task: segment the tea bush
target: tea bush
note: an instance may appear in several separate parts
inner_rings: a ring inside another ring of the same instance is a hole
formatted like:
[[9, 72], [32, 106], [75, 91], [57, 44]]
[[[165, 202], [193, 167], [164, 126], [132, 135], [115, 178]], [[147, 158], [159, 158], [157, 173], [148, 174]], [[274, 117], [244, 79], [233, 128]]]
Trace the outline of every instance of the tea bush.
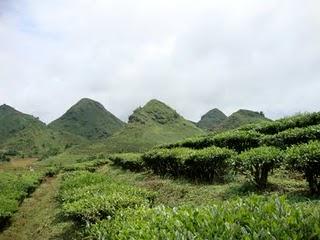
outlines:
[[177, 239], [258, 239], [264, 240], [275, 239], [319, 239], [320, 233], [320, 209], [310, 204], [289, 204], [285, 198], [281, 197], [266, 197], [252, 196], [248, 198], [222, 202], [215, 205], [199, 207], [184, 206], [172, 208], [161, 206], [150, 208], [143, 206], [136, 209], [126, 209], [121, 211], [112, 219], [100, 221], [90, 226], [86, 232], [88, 239], [143, 239], [147, 240], [166, 239], [170, 240]]
[[23, 200], [26, 197], [35, 190], [38, 185], [40, 184], [41, 180], [45, 174], [45, 172], [38, 172], [22, 171], [18, 173], [16, 172], [12, 173], [4, 172], [0, 174], [0, 228], [1, 228], [8, 224], [11, 216], [17, 211], [19, 205]]
[[113, 163], [115, 165], [122, 167], [123, 169], [127, 169], [133, 171], [140, 171], [144, 170], [144, 163], [141, 157], [141, 154], [135, 153], [126, 153], [122, 154], [116, 154], [109, 156], [109, 158]]
[[152, 202], [153, 196], [151, 192], [130, 186], [123, 183], [113, 181], [111, 178], [98, 173], [92, 173], [85, 171], [77, 171], [64, 175], [63, 182], [59, 194], [59, 198], [62, 204], [62, 212], [64, 216], [81, 224], [86, 223], [95, 222], [101, 219], [112, 217], [121, 209], [130, 207], [133, 208], [143, 205], [149, 206]]
[[297, 128], [289, 129], [285, 131], [275, 134], [276, 135], [271, 135], [264, 137], [263, 141], [266, 145], [279, 147], [284, 149], [293, 145], [297, 144], [306, 143], [311, 140], [320, 140], [320, 125], [314, 125], [316, 126], [311, 126], [303, 128]]
[[309, 143], [303, 144], [289, 148], [286, 152], [286, 160], [288, 164], [291, 169], [299, 171], [303, 173], [309, 185], [311, 193], [320, 195], [320, 141], [314, 141]]
[[235, 154], [235, 152], [225, 148], [212, 147], [198, 150], [184, 148], [162, 149], [149, 151], [142, 156], [146, 166], [154, 171], [154, 173], [162, 175], [170, 175], [176, 177], [186, 177], [190, 179], [209, 182], [216, 181], [223, 181], [225, 176], [227, 173], [229, 166], [228, 160]]
[[273, 122], [260, 123], [242, 127], [241, 129], [244, 130], [254, 130], [260, 133], [265, 134], [271, 135], [276, 134], [283, 131], [294, 128], [304, 128], [309, 126], [318, 125], [320, 124], [320, 112], [317, 112], [313, 113], [309, 113], [301, 114], [291, 117], [284, 118]]
[[194, 138], [187, 139], [187, 140], [172, 144], [160, 146], [159, 149], [170, 149], [180, 147], [196, 149], [201, 149], [213, 146], [228, 148], [236, 151], [241, 152], [248, 149], [253, 148], [260, 146], [260, 140], [262, 136], [261, 134], [254, 131], [244, 131], [235, 130], [221, 133], [214, 135], [203, 136]]
[[240, 166], [243, 171], [249, 173], [249, 175], [254, 181], [259, 188], [262, 189], [266, 188], [268, 175], [270, 171], [277, 167], [279, 167], [283, 160], [284, 155], [280, 149], [273, 147], [262, 146], [262, 147], [251, 149], [238, 155], [235, 159], [236, 163], [235, 164], [236, 166]]

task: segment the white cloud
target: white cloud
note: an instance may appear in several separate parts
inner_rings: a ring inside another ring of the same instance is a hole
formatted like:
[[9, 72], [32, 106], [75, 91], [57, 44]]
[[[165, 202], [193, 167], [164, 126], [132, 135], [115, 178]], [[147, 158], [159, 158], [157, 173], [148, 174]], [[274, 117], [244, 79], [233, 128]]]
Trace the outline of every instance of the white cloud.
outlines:
[[58, 117], [69, 107], [82, 97], [90, 97], [101, 102], [111, 111], [125, 120], [135, 107], [142, 105], [151, 98], [158, 98], [166, 102], [188, 118], [198, 120], [203, 113], [212, 108], [217, 107], [229, 114], [240, 108], [246, 108], [263, 111], [269, 116], [275, 118], [301, 111], [319, 111], [320, 67], [320, 31], [320, 10], [318, 1], [314, 0], [301, 1], [297, 0], [269, 1], [211, 1], [164, 0], [160, 1], [88, 0], [60, 0], [52, 1], [30, 0], [18, 0], [16, 1], [1, 1], [0, 9], [0, 103], [5, 102], [12, 105], [25, 112], [31, 113], [48, 122]]

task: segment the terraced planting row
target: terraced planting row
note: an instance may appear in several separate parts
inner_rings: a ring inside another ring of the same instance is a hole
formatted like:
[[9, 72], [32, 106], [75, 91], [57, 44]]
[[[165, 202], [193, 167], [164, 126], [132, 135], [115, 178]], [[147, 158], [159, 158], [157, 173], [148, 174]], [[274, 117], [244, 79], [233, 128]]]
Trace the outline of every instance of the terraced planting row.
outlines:
[[2, 172], [0, 175], [0, 229], [8, 225], [13, 214], [17, 211], [20, 204], [23, 200], [25, 198], [35, 190], [37, 186], [41, 183], [42, 179], [46, 176], [46, 171], [41, 171], [35, 172], [24, 170], [23, 172], [22, 170], [18, 172]]
[[63, 214], [66, 218], [71, 219], [80, 226], [81, 236], [86, 239], [316, 239], [320, 234], [320, 210], [317, 202], [290, 203], [283, 197], [274, 196], [266, 197], [253, 195], [248, 197], [232, 199], [223, 202], [219, 201], [212, 205], [196, 206], [184, 204], [173, 208], [162, 205], [154, 206], [153, 199], [156, 194], [110, 177], [102, 173], [93, 173], [86, 171], [76, 171], [69, 173], [65, 173], [59, 195]]
[[[231, 173], [237, 173], [244, 174], [254, 181], [260, 189], [266, 188], [268, 176], [274, 169], [280, 167], [303, 173], [305, 178], [309, 185], [311, 193], [320, 195], [320, 124], [319, 126], [320, 113], [313, 113], [296, 116], [269, 123], [259, 124], [247, 127], [248, 130], [235, 130], [211, 136], [200, 137], [169, 145], [161, 146], [141, 155], [120, 155], [110, 158], [114, 163], [130, 170], [151, 169], [154, 173], [162, 175], [167, 175], [175, 177], [185, 177], [197, 181], [216, 182], [223, 181], [229, 177]], [[270, 133], [266, 136], [264, 133]]]

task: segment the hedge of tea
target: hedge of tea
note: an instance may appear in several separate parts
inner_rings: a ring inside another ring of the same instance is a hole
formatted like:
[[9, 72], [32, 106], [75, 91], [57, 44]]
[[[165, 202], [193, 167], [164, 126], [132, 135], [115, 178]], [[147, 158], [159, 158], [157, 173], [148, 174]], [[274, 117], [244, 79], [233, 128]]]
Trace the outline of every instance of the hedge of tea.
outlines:
[[97, 168], [106, 164], [109, 162], [109, 159], [97, 159], [93, 160], [70, 164], [64, 165], [61, 170], [66, 172], [73, 171], [80, 171], [85, 170], [93, 172], [96, 171]]
[[293, 169], [299, 171], [303, 173], [309, 185], [311, 193], [320, 195], [320, 141], [312, 141], [312, 142], [291, 147], [286, 152], [286, 160], [289, 166]]
[[191, 179], [209, 182], [218, 181], [223, 181], [229, 169], [230, 164], [228, 162], [231, 157], [235, 155], [235, 152], [225, 148], [212, 147], [198, 150], [184, 148], [160, 149], [152, 150], [142, 155], [142, 158], [146, 167], [154, 171], [154, 173], [162, 175], [170, 175], [174, 177], [178, 177], [182, 176]]
[[265, 134], [271, 135], [276, 134], [283, 131], [294, 128], [302, 128], [306, 127], [320, 124], [320, 112], [314, 112], [316, 113], [311, 113], [301, 114], [291, 117], [284, 118], [276, 121], [272, 122], [261, 123], [248, 125], [241, 128], [243, 130], [254, 130], [260, 133]]
[[39, 172], [22, 171], [20, 172], [16, 172], [12, 173], [2, 172], [0, 175], [0, 228], [2, 228], [7, 225], [8, 225], [11, 217], [17, 210], [19, 205], [23, 200], [27, 196], [34, 191], [41, 181], [45, 173]]
[[265, 144], [270, 146], [274, 146], [285, 149], [286, 148], [292, 145], [304, 143], [306, 143], [312, 140], [320, 140], [320, 125], [314, 125], [316, 126], [311, 126], [303, 128], [295, 128], [286, 130], [282, 132], [280, 132], [274, 135], [269, 135], [264, 137], [262, 141]]
[[187, 140], [172, 144], [160, 146], [159, 149], [169, 149], [179, 147], [189, 148], [196, 149], [201, 149], [213, 146], [227, 148], [240, 152], [244, 151], [248, 149], [253, 148], [260, 146], [261, 139], [262, 135], [254, 131], [244, 131], [235, 130], [231, 131], [220, 133], [216, 135], [211, 135], [193, 138], [187, 139]]
[[273, 147], [262, 146], [254, 149], [251, 149], [240, 154], [234, 158], [235, 164], [238, 168], [238, 172], [240, 169], [245, 173], [247, 173], [260, 189], [266, 188], [267, 184], [267, 180], [269, 172], [275, 168], [279, 167], [283, 163], [284, 153], [280, 149]]
[[109, 158], [113, 163], [115, 165], [119, 166], [124, 169], [127, 169], [131, 171], [140, 171], [144, 170], [144, 163], [141, 157], [141, 154], [137, 153], [125, 153], [121, 154], [116, 154], [109, 156]]
[[62, 212], [64, 216], [80, 224], [87, 224], [98, 221], [98, 220], [113, 217], [120, 209], [132, 207], [133, 208], [143, 205], [149, 206], [153, 200], [154, 194], [145, 190], [133, 187], [124, 183], [115, 181], [109, 177], [99, 173], [93, 173], [86, 171], [76, 171], [74, 172], [66, 173], [63, 178], [63, 180], [59, 194], [59, 199], [62, 204]]
[[100, 221], [90, 226], [86, 232], [87, 238], [92, 239], [116, 239], [120, 240], [131, 239], [143, 239], [147, 240], [166, 239], [170, 240], [181, 239], [259, 239], [263, 240], [276, 239], [282, 240], [293, 239], [319, 239], [320, 233], [320, 210], [316, 204], [289, 204], [285, 198], [252, 196], [248, 198], [222, 202], [214, 205], [199, 207], [184, 206], [173, 208], [158, 206], [153, 208], [143, 207], [135, 209], [126, 209], [120, 212], [112, 219]]

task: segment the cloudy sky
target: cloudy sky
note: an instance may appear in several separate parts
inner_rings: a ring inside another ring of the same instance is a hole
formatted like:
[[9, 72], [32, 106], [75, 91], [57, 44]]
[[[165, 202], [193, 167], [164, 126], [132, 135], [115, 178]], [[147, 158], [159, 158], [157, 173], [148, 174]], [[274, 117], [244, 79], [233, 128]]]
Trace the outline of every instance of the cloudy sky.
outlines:
[[198, 120], [203, 113], [216, 106], [228, 114], [241, 108], [263, 111], [271, 118], [277, 118], [298, 112], [311, 111], [320, 111], [320, 1], [316, 0], [229, 0], [197, 0], [44, 0], [0, 0], [0, 104], [6, 103], [22, 111], [38, 116], [44, 121], [48, 122], [58, 117], [82, 97], [88, 97], [101, 102], [105, 107], [123, 120], [138, 106], [153, 98], [164, 101], [188, 119]]

